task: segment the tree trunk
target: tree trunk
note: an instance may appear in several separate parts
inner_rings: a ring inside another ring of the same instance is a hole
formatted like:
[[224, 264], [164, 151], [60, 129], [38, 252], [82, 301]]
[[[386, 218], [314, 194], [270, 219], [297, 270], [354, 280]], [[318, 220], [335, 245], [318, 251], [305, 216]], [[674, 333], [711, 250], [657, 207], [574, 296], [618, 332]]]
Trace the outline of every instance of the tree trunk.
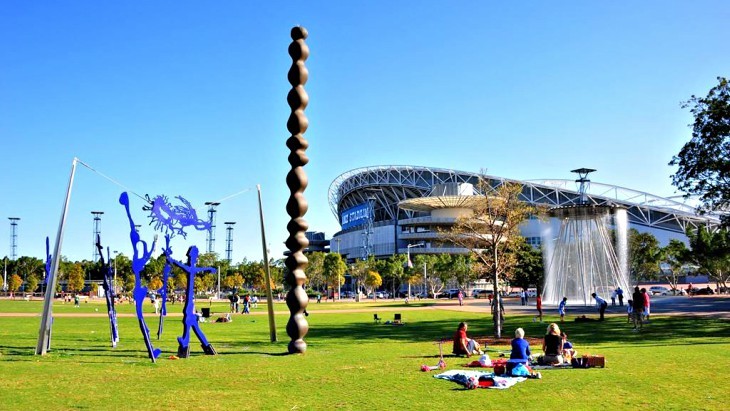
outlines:
[[495, 336], [497, 339], [501, 338], [502, 325], [501, 322], [501, 309], [502, 303], [501, 297], [499, 293], [498, 286], [498, 273], [497, 266], [498, 258], [497, 249], [495, 245], [493, 252], [494, 263], [493, 268], [493, 275], [492, 282], [493, 280], [494, 304], [493, 314], [494, 330]]

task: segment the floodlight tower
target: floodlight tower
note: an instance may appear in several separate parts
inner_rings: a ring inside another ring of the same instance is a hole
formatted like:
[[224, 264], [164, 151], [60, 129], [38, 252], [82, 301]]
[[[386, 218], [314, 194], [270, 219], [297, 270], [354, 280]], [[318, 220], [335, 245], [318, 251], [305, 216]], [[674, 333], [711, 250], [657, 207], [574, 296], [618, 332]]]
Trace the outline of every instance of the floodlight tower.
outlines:
[[363, 234], [363, 260], [367, 260], [372, 251], [371, 237], [373, 233], [373, 223], [375, 215], [374, 209], [375, 197], [371, 196], [367, 198], [368, 204], [368, 217], [366, 221], [365, 229], [362, 234]]
[[207, 234], [206, 247], [206, 253], [214, 253], [215, 243], [216, 213], [216, 207], [221, 204], [218, 202], [206, 202], [205, 205], [208, 206], [208, 219], [210, 223], [210, 228]]
[[229, 263], [232, 262], [232, 237], [233, 225], [237, 224], [235, 223], [237, 222], [225, 222], [227, 235], [226, 238], [226, 259]]
[[93, 221], [93, 236], [92, 240], [93, 252], [93, 257], [92, 261], [95, 262], [99, 261], [100, 256], [98, 248], [96, 246], [97, 240], [100, 234], [100, 226], [101, 216], [105, 213], [101, 211], [93, 211], [90, 213], [94, 216]]
[[10, 238], [10, 257], [11, 261], [16, 260], [17, 256], [17, 238], [18, 236], [17, 231], [18, 221], [21, 219], [17, 217], [9, 217], [11, 227]]

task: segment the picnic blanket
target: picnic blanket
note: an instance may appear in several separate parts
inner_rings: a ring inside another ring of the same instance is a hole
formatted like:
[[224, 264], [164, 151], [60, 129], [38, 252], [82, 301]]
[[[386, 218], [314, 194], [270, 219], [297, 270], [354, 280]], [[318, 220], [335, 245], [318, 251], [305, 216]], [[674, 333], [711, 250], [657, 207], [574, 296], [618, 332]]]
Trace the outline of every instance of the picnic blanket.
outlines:
[[518, 383], [527, 380], [523, 377], [504, 377], [496, 376], [492, 373], [469, 370], [451, 370], [433, 376], [436, 378], [452, 381], [464, 386], [469, 389], [481, 388], [506, 389]]

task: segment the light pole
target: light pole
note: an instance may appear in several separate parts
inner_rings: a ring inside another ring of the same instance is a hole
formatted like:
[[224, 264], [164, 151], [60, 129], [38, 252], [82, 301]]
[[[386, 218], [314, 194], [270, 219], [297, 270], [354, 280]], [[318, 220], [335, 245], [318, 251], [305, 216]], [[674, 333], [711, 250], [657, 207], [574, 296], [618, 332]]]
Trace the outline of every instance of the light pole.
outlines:
[[[408, 268], [412, 268], [414, 266], [413, 265], [410, 258], [410, 248], [424, 246], [424, 243], [418, 243], [416, 244], [407, 244], [407, 264]], [[412, 297], [411, 296], [411, 285], [409, 280], [408, 285], [408, 298]], [[425, 288], [425, 278], [424, 280], [424, 290]], [[425, 294], [424, 297], [425, 299]]]
[[119, 252], [115, 250], [113, 251], [114, 255], [114, 279], [113, 290], [115, 297], [117, 293], [117, 264], [116, 262]]
[[7, 257], [4, 257], [4, 273], [3, 277], [4, 277], [3, 287], [3, 291], [7, 291], [8, 288], [7, 283]]
[[[341, 276], [339, 274], [338, 277], [338, 299], [341, 300], [341, 285], [340, 280]], [[337, 252], [341, 259], [340, 248], [340, 243], [341, 239], [339, 238], [335, 239], [335, 240], [337, 243]]]

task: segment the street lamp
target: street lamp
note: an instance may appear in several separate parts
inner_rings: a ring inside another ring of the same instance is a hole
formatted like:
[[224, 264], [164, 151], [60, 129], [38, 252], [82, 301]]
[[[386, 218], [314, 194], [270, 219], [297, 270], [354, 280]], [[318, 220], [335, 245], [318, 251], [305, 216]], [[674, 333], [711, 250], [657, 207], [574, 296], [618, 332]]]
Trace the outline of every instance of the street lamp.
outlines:
[[[340, 275], [338, 275], [338, 299], [341, 300], [341, 290]], [[337, 252], [341, 259], [340, 248], [340, 243], [341, 239], [339, 238], [335, 239], [335, 240], [337, 243]]]
[[[410, 258], [410, 248], [419, 247], [426, 245], [423, 243], [418, 243], [416, 244], [407, 244], [407, 264], [408, 268], [412, 268], [414, 266], [413, 265]], [[408, 286], [408, 296], [410, 299], [411, 293], [411, 285], [409, 281]], [[425, 292], [426, 288], [425, 281], [425, 275], [424, 278], [424, 298], [426, 297]]]
[[116, 297], [117, 291], [117, 264], [116, 262], [119, 252], [115, 250], [113, 251], [114, 255], [114, 283], [112, 289], [113, 287], [113, 293]]

